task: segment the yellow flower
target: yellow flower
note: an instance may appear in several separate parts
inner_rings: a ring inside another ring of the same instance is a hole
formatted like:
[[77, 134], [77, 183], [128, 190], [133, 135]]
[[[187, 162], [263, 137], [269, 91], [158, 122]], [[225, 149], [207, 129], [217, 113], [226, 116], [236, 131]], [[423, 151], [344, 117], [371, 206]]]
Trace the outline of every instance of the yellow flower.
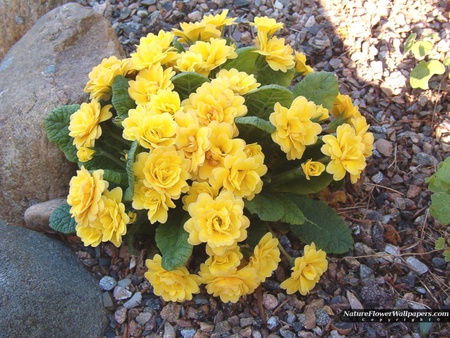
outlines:
[[280, 145], [281, 149], [286, 153], [289, 160], [298, 159], [302, 157], [307, 145], [315, 144], [322, 129], [320, 125], [311, 121], [311, 118], [316, 114], [317, 106], [312, 102], [299, 95], [292, 103], [289, 109], [282, 106], [277, 102], [274, 107], [275, 112], [272, 113], [269, 118], [271, 123], [275, 126], [276, 131], [271, 134], [273, 141]]
[[179, 58], [177, 60], [175, 67], [178, 71], [183, 72], [196, 72], [200, 70], [202, 66], [203, 62], [203, 60], [202, 55], [199, 54], [192, 51], [187, 51], [182, 53], [181, 53]]
[[200, 193], [196, 202], [191, 203], [188, 208], [191, 218], [184, 223], [184, 228], [189, 234], [188, 242], [193, 245], [197, 245], [201, 243], [206, 243], [215, 255], [223, 255], [227, 249], [234, 247], [236, 243], [244, 240], [247, 236], [247, 229], [250, 223], [248, 218], [243, 214], [244, 205], [244, 201], [240, 198], [227, 191], [223, 191], [215, 198], [211, 197], [208, 193]]
[[144, 275], [153, 287], [153, 291], [155, 295], [160, 296], [166, 301], [179, 302], [183, 302], [192, 299], [193, 294], [199, 293], [199, 276], [190, 273], [184, 266], [175, 270], [167, 271], [162, 266], [162, 259], [160, 255], [156, 254], [152, 259], [147, 259], [145, 263], [148, 269], [148, 270]]
[[70, 115], [70, 123], [68, 128], [70, 132], [69, 134], [73, 139], [73, 143], [76, 147], [78, 149], [84, 146], [91, 147], [94, 145], [95, 140], [101, 137], [102, 131], [100, 123], [110, 119], [112, 116], [110, 109], [113, 105], [107, 105], [102, 108], [99, 102], [95, 99], [88, 103], [82, 103], [79, 110]]
[[100, 64], [92, 69], [88, 76], [89, 76], [89, 80], [86, 85], [84, 90], [86, 93], [90, 93], [90, 98], [98, 100], [109, 100], [111, 96], [111, 88], [114, 80], [116, 76], [121, 75], [125, 76], [130, 70], [131, 66], [128, 59], [122, 60], [117, 59], [114, 55], [108, 58], [104, 58]]
[[312, 159], [310, 159], [306, 162], [301, 164], [301, 166], [305, 175], [307, 180], [310, 180], [311, 175], [312, 176], [320, 176], [323, 171], [325, 170], [325, 166], [322, 162], [312, 161]]
[[362, 142], [364, 145], [364, 149], [363, 153], [365, 157], [367, 157], [371, 156], [373, 149], [374, 137], [372, 133], [368, 132], [369, 126], [366, 121], [365, 117], [361, 116], [362, 117], [356, 117], [350, 118], [349, 123], [355, 128], [356, 134], [362, 137]]
[[237, 94], [244, 95], [250, 91], [255, 89], [259, 87], [260, 85], [256, 80], [253, 74], [250, 75], [244, 72], [241, 72], [234, 68], [229, 70], [223, 69], [217, 74], [216, 78], [212, 82], [222, 81], [226, 81], [226, 86], [232, 90]]
[[151, 151], [151, 153], [143, 152], [137, 154], [136, 161], [133, 165], [133, 172], [136, 177], [143, 180], [143, 184], [148, 188], [152, 188], [161, 194], [167, 194], [172, 199], [179, 199], [182, 192], [183, 193], [190, 189], [186, 181], [191, 177], [188, 171], [189, 164], [189, 160], [185, 159], [182, 152], [176, 150], [174, 146], [166, 147], [160, 146]]
[[235, 127], [234, 118], [245, 115], [247, 112], [247, 108], [245, 105], [245, 99], [241, 96], [236, 94], [223, 83], [213, 83], [205, 82], [195, 91], [197, 92], [191, 94], [188, 99], [182, 102], [182, 105], [187, 112], [194, 112], [197, 116], [201, 125], [208, 126], [212, 121], [225, 122], [232, 125], [234, 129], [233, 137], [239, 134], [236, 125]]
[[321, 105], [317, 105], [316, 107], [316, 111], [311, 118], [313, 121], [317, 121], [318, 122], [323, 121], [329, 118], [329, 114], [328, 109], [325, 108]]
[[221, 14], [213, 15], [206, 15], [200, 22], [206, 25], [212, 25], [216, 27], [217, 29], [222, 31], [222, 29], [226, 26], [234, 24], [236, 20], [236, 18], [227, 18], [228, 13], [228, 9], [224, 9]]
[[251, 25], [256, 27], [259, 34], [260, 32], [263, 33], [268, 37], [271, 37], [277, 30], [283, 28], [283, 24], [281, 23], [276, 22], [276, 20], [271, 18], [265, 17], [256, 17], [255, 16], [254, 21]]
[[169, 208], [175, 208], [176, 206], [167, 193], [161, 193], [152, 188], [147, 187], [144, 183], [145, 180], [141, 179], [135, 180], [134, 189], [134, 194], [132, 198], [132, 207], [137, 210], [141, 210], [145, 209], [148, 210], [147, 217], [153, 225], [155, 222], [164, 223], [168, 220], [168, 212]]
[[267, 278], [271, 276], [273, 272], [277, 267], [280, 260], [280, 251], [278, 247], [278, 239], [274, 238], [270, 232], [267, 232], [261, 239], [256, 247], [254, 248], [254, 252], [250, 259], [248, 266], [255, 268], [258, 277], [259, 283], [264, 282]]
[[142, 37], [135, 53], [131, 53], [131, 61], [134, 69], [139, 70], [156, 66], [160, 66], [176, 60], [177, 56], [176, 50], [171, 45], [174, 38], [174, 34], [170, 32], [165, 32], [160, 30], [158, 34], [149, 33], [146, 37]]
[[69, 194], [67, 198], [67, 202], [71, 207], [70, 212], [72, 216], [79, 225], [84, 225], [96, 218], [102, 202], [101, 197], [103, 193], [108, 187], [108, 182], [103, 179], [103, 170], [96, 170], [91, 174], [82, 166], [80, 170], [77, 171], [77, 175], [70, 180], [70, 185]]
[[173, 90], [174, 86], [171, 81], [171, 77], [176, 73], [170, 68], [164, 69], [158, 65], [154, 65], [149, 68], [141, 70], [137, 75], [135, 81], [129, 81], [129, 85], [128, 92], [131, 98], [139, 105], [143, 105], [149, 103], [151, 99], [152, 94], [156, 94], [160, 89], [168, 89]]
[[202, 56], [202, 62], [199, 69], [197, 71], [199, 74], [207, 76], [211, 70], [223, 64], [229, 59], [233, 59], [237, 57], [237, 54], [234, 47], [226, 45], [226, 40], [221, 38], [211, 38], [208, 42], [202, 41], [198, 41], [190, 47], [190, 51], [198, 54]]
[[217, 189], [223, 188], [237, 196], [250, 200], [254, 198], [255, 194], [261, 192], [263, 183], [261, 178], [267, 171], [267, 166], [263, 164], [264, 156], [248, 156], [242, 149], [233, 155], [228, 155], [225, 157], [223, 167], [217, 167], [212, 170], [212, 177], [210, 178], [210, 182], [213, 187]]
[[271, 69], [275, 71], [279, 71], [286, 72], [295, 66], [294, 58], [293, 54], [293, 50], [291, 46], [285, 44], [285, 40], [286, 39], [282, 38], [273, 37], [266, 41], [261, 39], [258, 40], [257, 47], [259, 48], [256, 52], [264, 56], [266, 61], [269, 65]]
[[258, 280], [255, 269], [250, 267], [245, 267], [239, 270], [233, 269], [225, 274], [216, 274], [212, 273], [206, 264], [201, 264], [199, 275], [202, 283], [206, 285], [207, 292], [215, 297], [219, 296], [222, 302], [231, 302], [236, 303], [241, 296], [252, 293], [258, 285]]
[[204, 41], [208, 41], [212, 38], [219, 38], [221, 35], [221, 31], [213, 24], [202, 21], [201, 22], [189, 23], [184, 22], [179, 24], [181, 29], [173, 29], [173, 34], [180, 38], [177, 40], [182, 43], [186, 43], [190, 45], [194, 43], [199, 40]]
[[310, 290], [312, 290], [328, 267], [328, 263], [326, 259], [326, 253], [321, 250], [316, 250], [316, 246], [313, 242], [310, 246], [306, 245], [304, 249], [304, 256], [296, 258], [295, 265], [292, 269], [291, 277], [287, 279], [280, 285], [288, 294], [292, 294], [298, 291], [303, 295], [308, 294]]
[[362, 171], [366, 165], [364, 153], [365, 146], [360, 135], [357, 135], [354, 128], [348, 124], [343, 124], [336, 129], [336, 136], [330, 135], [325, 135], [322, 139], [325, 144], [321, 148], [322, 153], [330, 157], [331, 159], [326, 168], [327, 173], [333, 174], [333, 180], [340, 180], [344, 177], [346, 172], [350, 172], [351, 182], [354, 183], [358, 180]]
[[101, 206], [95, 219], [84, 225], [77, 225], [76, 230], [78, 235], [86, 246], [98, 246], [102, 242], [111, 241], [118, 248], [122, 242], [122, 237], [127, 233], [127, 225], [129, 222], [129, 217], [125, 211], [125, 207], [123, 203], [121, 203], [122, 197], [122, 189], [117, 187], [110, 191], [105, 191], [101, 198], [102, 201]]
[[352, 100], [349, 95], [345, 95], [339, 94], [338, 95], [335, 100], [332, 108], [331, 113], [335, 118], [340, 117], [347, 119], [355, 117], [361, 117], [361, 114], [357, 106], [353, 106], [353, 104]]
[[123, 138], [131, 141], [138, 140], [138, 143], [143, 147], [151, 150], [161, 146], [171, 146], [175, 141], [176, 123], [170, 113], [163, 113], [159, 114], [151, 110], [146, 106], [137, 105], [136, 109], [130, 109], [127, 118], [122, 123], [124, 128], [123, 133]]
[[147, 105], [149, 109], [159, 114], [166, 112], [173, 115], [182, 109], [181, 104], [180, 98], [178, 93], [169, 89], [160, 89], [156, 94], [152, 94], [150, 98], [150, 103]]
[[217, 255], [213, 252], [209, 246], [206, 246], [206, 253], [210, 256], [205, 262], [209, 269], [209, 272], [214, 275], [227, 274], [232, 271], [237, 269], [239, 266], [243, 257], [241, 252], [239, 246], [236, 246], [232, 249], [228, 250], [222, 255]]
[[83, 146], [77, 149], [77, 157], [80, 162], [87, 162], [92, 159], [95, 152], [94, 150], [88, 147]]
[[208, 126], [211, 130], [209, 139], [210, 141], [210, 148], [205, 154], [205, 160], [202, 166], [199, 167], [198, 174], [201, 180], [208, 180], [212, 175], [212, 170], [217, 167], [222, 167], [226, 156], [229, 155], [233, 155], [239, 150], [246, 149], [246, 145], [244, 139], [234, 138], [233, 137], [235, 131], [233, 127], [230, 123], [213, 121]]
[[218, 193], [218, 189], [213, 189], [208, 182], [203, 182], [193, 181], [192, 185], [186, 195], [182, 197], [183, 207], [184, 210], [188, 211], [188, 208], [190, 204], [196, 202], [198, 197], [200, 193], [206, 193], [210, 195], [213, 199], [217, 197]]
[[294, 58], [295, 64], [295, 68], [296, 72], [300, 73], [300, 75], [305, 76], [309, 74], [310, 73], [314, 72], [313, 68], [307, 65], [306, 62], [306, 55], [300, 52], [296, 51], [295, 50]]
[[202, 166], [205, 160], [205, 152], [209, 149], [210, 145], [209, 137], [211, 133], [211, 129], [205, 126], [201, 126], [194, 112], [190, 112], [186, 113], [182, 112], [175, 114], [175, 120], [177, 124], [175, 143], [177, 149], [182, 150], [186, 158], [190, 159], [191, 165], [189, 169], [191, 173], [196, 174], [199, 167]]

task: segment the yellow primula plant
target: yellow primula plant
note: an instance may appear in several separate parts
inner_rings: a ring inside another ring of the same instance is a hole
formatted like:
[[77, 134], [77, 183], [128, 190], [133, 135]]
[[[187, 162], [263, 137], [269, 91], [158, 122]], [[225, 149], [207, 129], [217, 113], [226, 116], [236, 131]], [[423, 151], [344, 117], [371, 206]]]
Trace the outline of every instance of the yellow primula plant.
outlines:
[[[313, 288], [327, 268], [326, 254], [344, 253], [352, 248], [353, 240], [349, 229], [333, 209], [313, 196], [335, 182], [349, 178], [353, 184], [360, 179], [373, 148], [373, 136], [365, 119], [347, 95], [340, 94], [335, 74], [316, 71], [307, 64], [306, 56], [290, 47], [284, 39], [275, 35], [284, 25], [266, 17], [257, 17], [248, 26], [256, 32], [253, 46], [239, 47], [225, 35], [226, 27], [238, 23], [225, 11], [218, 15], [209, 15], [199, 22], [180, 24], [180, 28], [145, 36], [128, 59], [106, 58], [90, 72], [85, 91], [90, 96], [87, 103], [57, 107], [48, 114], [45, 125], [48, 136], [79, 169], [71, 180], [67, 202], [54, 211], [50, 219], [50, 227], [64, 233], [76, 233], [87, 247], [109, 242], [118, 247], [126, 243], [131, 251], [144, 248], [155, 255], [147, 259], [145, 276], [153, 286], [153, 292], [167, 301], [184, 302], [203, 290], [225, 302], [237, 302], [241, 296], [250, 294], [273, 273], [284, 255], [292, 267], [292, 275], [280, 285], [288, 292], [305, 295]], [[303, 257], [291, 258], [276, 238], [287, 231], [306, 245]]]

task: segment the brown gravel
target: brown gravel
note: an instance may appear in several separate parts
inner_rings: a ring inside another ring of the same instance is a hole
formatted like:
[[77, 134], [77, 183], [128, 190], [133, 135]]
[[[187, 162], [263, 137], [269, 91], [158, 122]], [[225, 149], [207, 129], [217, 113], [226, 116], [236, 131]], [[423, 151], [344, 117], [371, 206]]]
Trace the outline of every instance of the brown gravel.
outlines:
[[[281, 264], [274, 276], [252, 295], [243, 298], [236, 304], [224, 304], [204, 293], [183, 304], [166, 303], [152, 294], [150, 285], [143, 279], [145, 249], [132, 256], [125, 246], [119, 250], [108, 244], [96, 249], [79, 247], [79, 256], [99, 279], [110, 275], [130, 296], [140, 292], [142, 299], [139, 305], [124, 307], [131, 296], [117, 301], [112, 290], [104, 293], [105, 306], [111, 311], [111, 322], [105, 337], [394, 337], [420, 337], [420, 329], [427, 329], [416, 323], [343, 323], [340, 318], [342, 309], [375, 308], [381, 309], [450, 308], [449, 274], [450, 264], [444, 261], [442, 253], [434, 250], [434, 242], [438, 236], [449, 236], [447, 227], [441, 225], [429, 215], [430, 194], [425, 179], [435, 172], [438, 163], [450, 155], [450, 107], [448, 74], [431, 78], [429, 90], [412, 89], [409, 85], [409, 74], [416, 63], [412, 55], [403, 53], [403, 42], [412, 31], [422, 34], [437, 32], [442, 40], [430, 57], [442, 60], [450, 55], [450, 38], [449, 7], [446, 1], [430, 0], [385, 0], [271, 1], [267, 0], [201, 1], [110, 1], [103, 3], [78, 1], [90, 6], [110, 19], [126, 51], [131, 52], [142, 35], [177, 26], [178, 22], [200, 19], [203, 14], [229, 8], [231, 15], [250, 21], [255, 16], [269, 15], [285, 23], [284, 35], [294, 48], [305, 52], [312, 66], [317, 70], [334, 71], [338, 76], [342, 93], [349, 94], [367, 119], [376, 138], [374, 154], [368, 165], [364, 178], [354, 186], [347, 185], [344, 194], [330, 191], [325, 196], [347, 222], [354, 235], [355, 249], [345, 255], [329, 257], [329, 268], [317, 287], [306, 297], [298, 295], [287, 296], [278, 286], [288, 272], [288, 264]], [[449, 323], [434, 323], [425, 334], [431, 337], [450, 336]], [[252, 39], [248, 30], [233, 31], [233, 37], [244, 45]], [[294, 250], [301, 250], [302, 246], [287, 236]]]

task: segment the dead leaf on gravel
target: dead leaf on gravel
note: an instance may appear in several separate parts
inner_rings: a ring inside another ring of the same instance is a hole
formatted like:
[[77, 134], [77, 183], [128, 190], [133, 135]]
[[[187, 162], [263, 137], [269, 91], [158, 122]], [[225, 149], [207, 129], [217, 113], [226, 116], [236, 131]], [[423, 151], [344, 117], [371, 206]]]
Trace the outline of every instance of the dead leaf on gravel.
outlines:
[[401, 238], [400, 235], [395, 228], [395, 227], [389, 224], [385, 224], [387, 225], [384, 225], [384, 238], [389, 242], [392, 244], [397, 245], [401, 242]]

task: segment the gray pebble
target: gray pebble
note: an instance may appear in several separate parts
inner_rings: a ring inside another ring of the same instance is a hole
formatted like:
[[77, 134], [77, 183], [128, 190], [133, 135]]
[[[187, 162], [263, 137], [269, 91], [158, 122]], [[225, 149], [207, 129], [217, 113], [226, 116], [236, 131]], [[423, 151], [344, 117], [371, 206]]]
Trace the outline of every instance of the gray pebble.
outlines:
[[195, 335], [196, 331], [197, 330], [190, 328], [186, 328], [188, 329], [182, 329], [180, 332], [183, 337], [184, 338], [191, 338]]
[[109, 276], [105, 276], [99, 281], [99, 285], [103, 291], [104, 290], [109, 291], [113, 289], [117, 284], [116, 280], [113, 277]]
[[126, 302], [122, 305], [125, 307], [129, 309], [140, 305], [142, 300], [142, 296], [140, 292], [135, 292], [133, 296]]
[[415, 271], [420, 275], [422, 275], [428, 272], [428, 267], [423, 263], [421, 261], [414, 257], [411, 256], [406, 259], [407, 264]]
[[126, 279], [123, 279], [119, 281], [118, 281], [117, 285], [123, 288], [125, 288], [129, 286], [130, 284], [131, 286], [132, 280], [128, 278], [124, 278]]
[[271, 316], [267, 321], [267, 327], [270, 331], [271, 330], [275, 329], [278, 325], [279, 324], [278, 317], [276, 316]]
[[132, 293], [128, 290], [122, 287], [118, 286], [116, 286], [113, 293], [115, 299], [118, 300], [122, 300], [130, 298], [132, 295]]

